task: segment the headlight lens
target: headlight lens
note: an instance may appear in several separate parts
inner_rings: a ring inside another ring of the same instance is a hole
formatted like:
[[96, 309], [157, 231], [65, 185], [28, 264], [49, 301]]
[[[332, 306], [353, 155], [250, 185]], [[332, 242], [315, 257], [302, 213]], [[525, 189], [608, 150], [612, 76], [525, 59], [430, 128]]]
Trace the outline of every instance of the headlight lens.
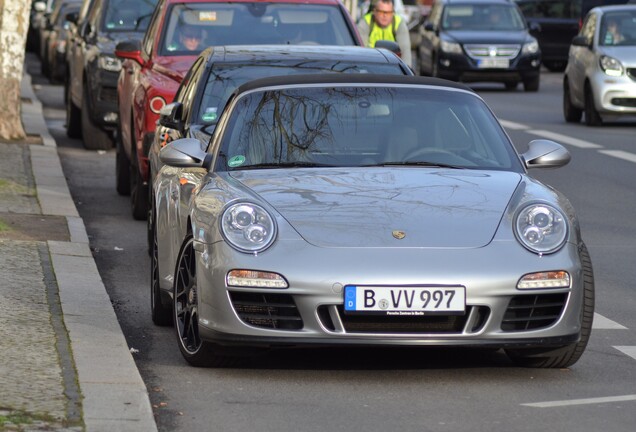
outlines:
[[118, 72], [121, 70], [122, 66], [121, 60], [115, 57], [105, 56], [100, 56], [98, 60], [98, 64], [99, 68], [109, 71], [114, 72]]
[[457, 54], [461, 54], [462, 53], [462, 49], [460, 44], [453, 42], [446, 41], [442, 40], [441, 43], [440, 47], [442, 51], [449, 53]]
[[272, 244], [276, 235], [276, 225], [274, 220], [266, 210], [260, 206], [253, 203], [247, 203], [246, 202], [233, 204], [226, 208], [222, 215], [221, 224], [221, 232], [230, 245], [242, 252], [258, 252], [264, 250]]
[[531, 204], [522, 209], [517, 216], [515, 224], [515, 233], [521, 244], [532, 252], [541, 253], [551, 253], [557, 251], [565, 242], [568, 231], [568, 225], [565, 217], [558, 209], [546, 204]]
[[619, 60], [612, 57], [606, 56], [600, 56], [600, 66], [603, 71], [608, 75], [613, 76], [621, 76], [623, 73], [623, 67]]
[[539, 49], [539, 45], [537, 41], [536, 40], [531, 42], [530, 42], [523, 45], [522, 49], [522, 53], [525, 54], [533, 54], [537, 53]]

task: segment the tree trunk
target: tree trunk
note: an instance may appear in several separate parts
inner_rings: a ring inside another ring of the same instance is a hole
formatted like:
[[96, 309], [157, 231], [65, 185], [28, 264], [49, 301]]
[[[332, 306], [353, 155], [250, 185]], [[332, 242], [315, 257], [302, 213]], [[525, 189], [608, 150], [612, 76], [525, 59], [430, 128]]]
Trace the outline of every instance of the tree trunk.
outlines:
[[20, 84], [22, 78], [24, 63], [26, 38], [29, 22], [30, 0], [0, 0], [0, 141], [17, 140], [24, 139], [26, 135], [22, 126], [21, 115]]

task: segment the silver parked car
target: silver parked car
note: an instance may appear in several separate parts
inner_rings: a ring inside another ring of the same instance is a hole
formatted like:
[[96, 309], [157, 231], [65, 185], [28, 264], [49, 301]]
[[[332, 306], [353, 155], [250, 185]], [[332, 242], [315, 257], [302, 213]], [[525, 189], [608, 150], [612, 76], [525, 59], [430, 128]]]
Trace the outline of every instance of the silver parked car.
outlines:
[[234, 347], [311, 345], [472, 346], [503, 348], [516, 364], [534, 367], [567, 367], [578, 361], [590, 337], [594, 305], [594, 282], [591, 262], [572, 206], [564, 196], [527, 175], [526, 168], [564, 166], [570, 154], [559, 144], [545, 140], [530, 141], [527, 152], [519, 155], [486, 103], [465, 85], [429, 78], [364, 74], [329, 74], [274, 77], [251, 81], [236, 88], [221, 116], [211, 139], [182, 138], [169, 143], [159, 152], [163, 166], [154, 180], [156, 269], [161, 290], [170, 294], [178, 343], [185, 360], [194, 365], [221, 365], [235, 354]]
[[585, 112], [585, 123], [590, 126], [602, 125], [603, 117], [636, 116], [636, 5], [599, 7], [590, 10], [578, 35], [573, 39], [565, 72], [563, 87], [563, 111], [566, 122], [579, 122]]

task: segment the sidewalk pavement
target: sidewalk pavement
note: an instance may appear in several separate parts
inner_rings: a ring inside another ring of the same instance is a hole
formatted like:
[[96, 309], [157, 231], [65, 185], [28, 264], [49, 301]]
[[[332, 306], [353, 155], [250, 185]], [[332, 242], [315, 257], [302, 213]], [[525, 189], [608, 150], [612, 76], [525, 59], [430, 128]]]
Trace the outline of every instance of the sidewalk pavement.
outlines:
[[55, 141], [48, 131], [42, 112], [42, 106], [31, 87], [31, 78], [27, 73], [22, 80], [22, 119], [28, 138], [26, 143], [0, 143], [0, 431], [157, 431], [147, 391], [122, 332], [91, 253], [85, 227], [70, 194], [62, 169]]

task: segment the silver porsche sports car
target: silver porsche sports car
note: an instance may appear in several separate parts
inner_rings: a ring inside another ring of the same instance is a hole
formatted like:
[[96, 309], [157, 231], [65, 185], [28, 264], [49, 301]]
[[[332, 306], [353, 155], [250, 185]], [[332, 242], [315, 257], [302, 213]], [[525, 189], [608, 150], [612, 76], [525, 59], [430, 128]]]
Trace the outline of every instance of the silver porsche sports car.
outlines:
[[252, 81], [238, 87], [227, 103], [210, 142], [185, 137], [169, 143], [159, 152], [163, 165], [153, 183], [154, 216], [153, 276], [160, 289], [159, 312], [173, 316], [179, 347], [186, 361], [197, 366], [224, 364], [241, 347], [320, 345], [465, 346], [502, 348], [516, 364], [533, 367], [566, 367], [575, 363], [585, 350], [591, 331], [594, 306], [594, 282], [591, 262], [572, 206], [562, 194], [527, 175], [527, 168], [560, 167], [569, 162], [569, 153], [559, 144], [545, 140], [531, 141], [521, 156], [483, 100], [466, 86], [437, 79], [381, 75], [340, 74], [275, 77]]

